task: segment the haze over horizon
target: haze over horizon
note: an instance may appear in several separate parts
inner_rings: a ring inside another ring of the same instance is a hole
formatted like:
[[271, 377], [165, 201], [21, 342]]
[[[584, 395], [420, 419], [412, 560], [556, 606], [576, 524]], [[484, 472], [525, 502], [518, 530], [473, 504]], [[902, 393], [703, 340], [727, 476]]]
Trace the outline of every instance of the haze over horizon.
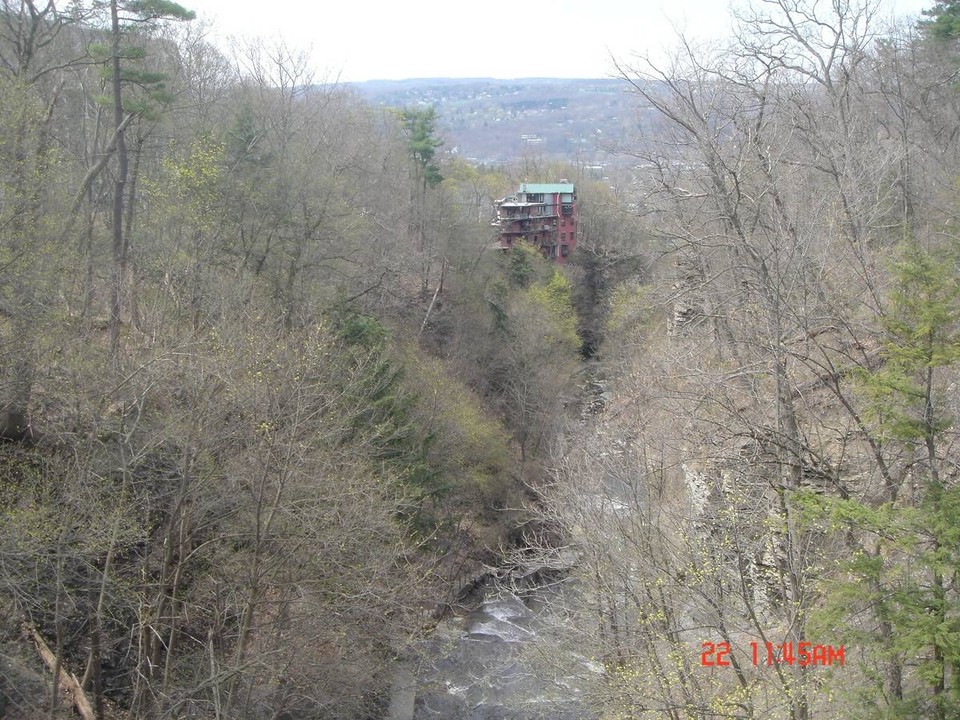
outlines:
[[[671, 46], [678, 32], [706, 40], [723, 37], [730, 28], [729, 4], [704, 0], [653, 0], [641, 3], [624, 0], [596, 0], [588, 5], [570, 0], [558, 0], [547, 15], [519, 10], [515, 4], [492, 2], [462, 6], [453, 13], [449, 4], [434, 0], [422, 0], [415, 9], [396, 3], [325, 3], [321, 5], [289, 1], [274, 3], [270, 14], [264, 13], [262, 4], [247, 0], [187, 0], [184, 4], [211, 24], [211, 38], [222, 43], [233, 37], [281, 38], [291, 48], [309, 50], [318, 75], [345, 82], [431, 78], [605, 78], [615, 73], [613, 58], [625, 61], [642, 52], [656, 54]], [[933, 0], [883, 0], [879, 17], [917, 17]]]

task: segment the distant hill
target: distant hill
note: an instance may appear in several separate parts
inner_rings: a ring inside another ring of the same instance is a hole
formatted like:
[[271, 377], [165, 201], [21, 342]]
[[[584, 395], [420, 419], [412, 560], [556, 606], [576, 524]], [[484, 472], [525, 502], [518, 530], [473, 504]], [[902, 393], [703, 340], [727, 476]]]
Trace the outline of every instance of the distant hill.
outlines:
[[466, 79], [431, 78], [395, 81], [377, 80], [350, 84], [359, 94], [375, 104], [396, 107], [433, 105], [437, 111], [448, 146], [464, 157], [478, 162], [499, 163], [514, 160], [526, 154], [592, 164], [607, 164], [612, 147], [624, 140], [637, 115], [637, 100], [623, 81], [612, 79], [561, 79], [531, 78], [504, 80], [486, 78]]

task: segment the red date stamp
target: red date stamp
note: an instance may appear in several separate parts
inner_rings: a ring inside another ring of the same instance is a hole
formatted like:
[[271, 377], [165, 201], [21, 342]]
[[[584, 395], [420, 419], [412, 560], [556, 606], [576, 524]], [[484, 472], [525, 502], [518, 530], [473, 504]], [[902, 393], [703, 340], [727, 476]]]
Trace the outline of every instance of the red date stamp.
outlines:
[[[800, 667], [845, 665], [845, 650], [843, 645], [837, 646], [818, 644], [804, 641], [798, 642], [776, 643], [750, 641], [749, 646], [753, 666], [766, 665], [796, 665]], [[732, 646], [727, 642], [703, 642], [701, 646], [703, 650], [701, 654], [701, 665], [709, 667], [724, 667], [732, 665], [729, 659]]]

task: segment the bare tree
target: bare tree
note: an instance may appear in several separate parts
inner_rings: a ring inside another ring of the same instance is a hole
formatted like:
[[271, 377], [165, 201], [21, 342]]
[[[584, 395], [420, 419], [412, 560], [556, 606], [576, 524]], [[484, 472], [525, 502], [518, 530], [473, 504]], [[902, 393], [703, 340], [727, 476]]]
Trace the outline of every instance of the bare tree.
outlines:
[[[632, 300], [643, 302], [642, 340], [617, 387], [626, 398], [558, 460], [559, 490], [566, 493], [551, 515], [587, 548], [582, 574], [598, 619], [592, 637], [607, 660], [609, 685], [633, 713], [710, 716], [719, 702], [734, 716], [811, 718], [820, 708], [817, 671], [791, 661], [758, 678], [744, 649], [751, 643], [797, 646], [823, 627], [810, 621], [826, 601], [819, 577], [849, 552], [878, 555], [868, 533], [840, 538], [805, 520], [811, 497], [897, 499], [906, 479], [905, 448], [889, 441], [866, 417], [863, 396], [854, 379], [880, 367], [889, 280], [877, 249], [891, 249], [918, 221], [914, 140], [921, 119], [909, 117], [902, 88], [887, 77], [882, 86], [902, 89], [883, 97], [877, 74], [898, 73], [877, 55], [873, 4], [772, 1], [754, 4], [739, 14], [735, 44], [710, 49], [680, 39], [680, 48], [667, 66], [648, 61], [619, 68], [652, 121], [636, 145], [642, 194], [635, 203], [647, 210], [661, 259], [653, 269], [651, 291]], [[878, 615], [884, 682], [894, 705], [902, 693], [904, 672], [888, 618]], [[731, 668], [723, 680], [698, 667], [700, 641], [731, 648]], [[885, 129], [890, 107], [900, 113], [898, 142]], [[906, 49], [892, 44], [883, 51], [897, 56]]]

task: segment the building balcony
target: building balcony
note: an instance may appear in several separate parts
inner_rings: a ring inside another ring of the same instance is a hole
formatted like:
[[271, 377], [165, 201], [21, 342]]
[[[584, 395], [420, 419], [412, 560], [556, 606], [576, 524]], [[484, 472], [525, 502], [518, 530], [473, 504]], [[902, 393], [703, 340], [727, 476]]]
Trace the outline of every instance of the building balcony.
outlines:
[[545, 226], [536, 227], [506, 228], [501, 227], [501, 234], [510, 234], [517, 235], [548, 232], [548, 233], [556, 232], [556, 227], [543, 225]]
[[498, 219], [502, 221], [508, 221], [531, 220], [547, 218], [555, 218], [559, 216], [556, 211], [542, 213], [525, 215], [513, 214], [498, 215]]

